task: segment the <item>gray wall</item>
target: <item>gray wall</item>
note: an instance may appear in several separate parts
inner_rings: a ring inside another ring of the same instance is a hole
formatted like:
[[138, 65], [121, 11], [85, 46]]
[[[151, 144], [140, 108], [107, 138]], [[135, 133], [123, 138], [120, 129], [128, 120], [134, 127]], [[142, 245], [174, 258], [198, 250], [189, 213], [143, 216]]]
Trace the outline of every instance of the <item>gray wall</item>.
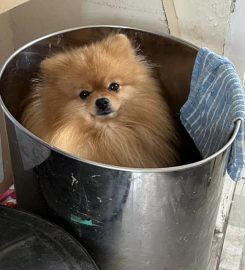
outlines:
[[108, 24], [121, 25], [142, 28], [160, 33], [169, 32], [166, 19], [161, 0], [84, 0], [32, 0], [0, 16], [0, 49], [1, 47], [0, 65], [6, 57], [11, 51], [32, 40], [41, 36], [67, 28], [85, 25]]

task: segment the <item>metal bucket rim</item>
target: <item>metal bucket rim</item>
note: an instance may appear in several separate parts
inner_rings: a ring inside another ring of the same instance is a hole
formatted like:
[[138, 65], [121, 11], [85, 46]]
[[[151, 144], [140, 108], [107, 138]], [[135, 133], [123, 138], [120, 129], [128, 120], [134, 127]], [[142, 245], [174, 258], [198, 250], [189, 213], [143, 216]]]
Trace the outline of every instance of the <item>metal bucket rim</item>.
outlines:
[[[36, 140], [42, 145], [49, 149], [76, 161], [82, 162], [99, 167], [116, 170], [132, 172], [145, 173], [166, 173], [176, 171], [181, 171], [200, 166], [207, 163], [221, 154], [231, 146], [236, 137], [242, 122], [242, 119], [238, 119], [235, 123], [235, 127], [232, 135], [228, 142], [219, 150], [210, 156], [206, 158], [199, 161], [188, 164], [178, 166], [161, 168], [135, 168], [114, 166], [83, 159], [76, 157], [57, 148], [49, 144], [38, 137], [25, 128], [19, 121], [17, 121], [7, 108], [4, 103], [0, 94], [0, 106], [4, 113], [9, 119], [12, 123], [34, 140]], [[76, 27], [58, 31], [38, 38], [22, 46], [11, 55], [4, 63], [0, 71], [0, 81], [6, 68], [13, 58], [17, 55], [23, 50], [29, 47], [38, 42], [54, 36], [77, 30], [93, 28], [104, 28], [127, 29], [134, 30], [152, 34], [168, 38], [183, 44], [194, 49], [198, 50], [198, 47], [186, 41], [176, 37], [166, 34], [160, 34], [152, 31], [131, 27], [126, 26], [108, 25], [90, 25], [84, 26]]]

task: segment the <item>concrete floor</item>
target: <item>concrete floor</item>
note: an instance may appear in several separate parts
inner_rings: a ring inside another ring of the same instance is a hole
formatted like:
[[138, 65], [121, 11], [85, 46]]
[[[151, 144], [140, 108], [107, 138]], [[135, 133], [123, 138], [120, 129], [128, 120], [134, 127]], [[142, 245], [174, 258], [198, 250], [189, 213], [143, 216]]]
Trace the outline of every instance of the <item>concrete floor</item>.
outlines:
[[226, 227], [223, 233], [216, 233], [214, 239], [213, 243], [212, 258], [209, 269], [212, 270], [245, 270], [245, 180], [244, 178], [236, 184], [234, 196], [232, 202], [231, 209], [229, 215], [227, 219]]
[[237, 183], [234, 196], [230, 214], [229, 218], [222, 251], [218, 270], [240, 270], [245, 269], [245, 179], [243, 179]]

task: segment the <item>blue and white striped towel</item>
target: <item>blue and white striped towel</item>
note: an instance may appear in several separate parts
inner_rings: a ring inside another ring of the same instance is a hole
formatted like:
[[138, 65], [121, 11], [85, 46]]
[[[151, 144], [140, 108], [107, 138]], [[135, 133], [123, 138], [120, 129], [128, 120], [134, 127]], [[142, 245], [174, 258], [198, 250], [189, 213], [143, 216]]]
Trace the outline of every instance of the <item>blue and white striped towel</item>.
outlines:
[[237, 180], [241, 179], [242, 169], [245, 163], [245, 150], [244, 146], [245, 138], [244, 128], [245, 112], [245, 94], [240, 80], [232, 63], [226, 58], [218, 55], [205, 48], [201, 48], [197, 55], [192, 74], [191, 87], [188, 99], [181, 109], [180, 118], [182, 123], [192, 138], [203, 157], [207, 157], [219, 150], [227, 143], [234, 129], [234, 122], [239, 119], [243, 121], [238, 134], [232, 146], [227, 166], [227, 172], [233, 180]]

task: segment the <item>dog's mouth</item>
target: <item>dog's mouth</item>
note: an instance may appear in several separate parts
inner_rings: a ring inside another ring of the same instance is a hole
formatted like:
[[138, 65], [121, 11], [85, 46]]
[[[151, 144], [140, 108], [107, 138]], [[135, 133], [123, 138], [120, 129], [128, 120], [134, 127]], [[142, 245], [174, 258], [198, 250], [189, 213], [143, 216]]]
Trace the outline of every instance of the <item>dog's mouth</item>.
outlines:
[[114, 111], [110, 108], [108, 108], [104, 110], [97, 110], [97, 111], [96, 115], [99, 116], [106, 116], [113, 113]]
[[112, 110], [111, 109], [109, 110], [110, 109], [102, 111], [98, 111], [94, 114], [91, 114], [92, 117], [95, 118], [102, 120], [109, 119], [116, 117], [118, 113], [118, 111]]
[[117, 111], [109, 111], [111, 112], [106, 112], [99, 114], [96, 115], [97, 118], [102, 119], [108, 119], [115, 118], [117, 115]]

